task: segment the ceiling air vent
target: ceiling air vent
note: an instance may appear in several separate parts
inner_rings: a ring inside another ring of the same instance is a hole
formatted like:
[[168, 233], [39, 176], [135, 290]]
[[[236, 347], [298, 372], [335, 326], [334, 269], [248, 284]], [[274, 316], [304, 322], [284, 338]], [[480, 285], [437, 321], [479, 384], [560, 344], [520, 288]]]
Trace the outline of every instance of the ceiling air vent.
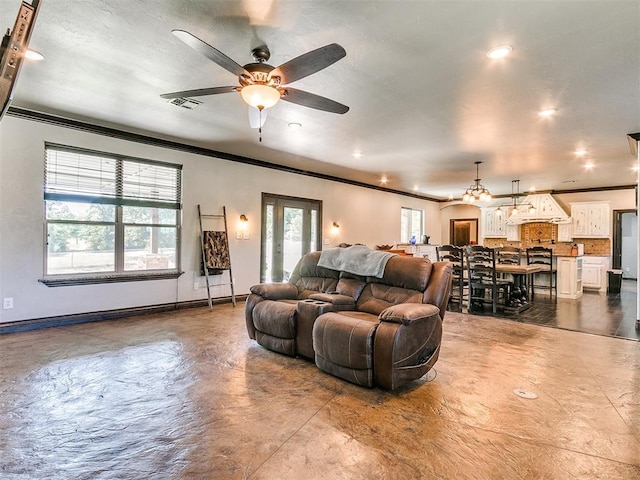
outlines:
[[173, 98], [168, 101], [168, 103], [184, 108], [192, 110], [202, 103], [202, 102], [193, 99], [181, 97]]

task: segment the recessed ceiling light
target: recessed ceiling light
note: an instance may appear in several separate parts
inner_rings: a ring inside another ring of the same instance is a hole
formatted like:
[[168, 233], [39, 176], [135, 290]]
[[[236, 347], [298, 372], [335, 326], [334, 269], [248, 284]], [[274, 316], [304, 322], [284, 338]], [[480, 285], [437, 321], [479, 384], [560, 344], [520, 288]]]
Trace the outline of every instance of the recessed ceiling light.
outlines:
[[448, 197], [448, 200], [451, 201], [455, 198], [453, 196], [451, 193]]
[[536, 188], [535, 186], [531, 186], [529, 189], [530, 194], [531, 193], [535, 193], [536, 192]]
[[388, 181], [388, 180], [386, 176], [382, 176], [380, 181], [381, 181], [382, 184], [386, 184]]
[[586, 163], [584, 166], [585, 169], [587, 170], [591, 170], [596, 166], [592, 163]]
[[354, 151], [352, 154], [353, 157], [359, 159], [357, 158], [361, 158], [363, 155], [363, 153], [359, 151]]
[[578, 156], [582, 156], [586, 155], [587, 151], [586, 149], [578, 149], [573, 153]]
[[416, 187], [415, 185], [413, 189], [415, 192], [419, 191], [419, 186], [416, 185]]
[[298, 122], [290, 122], [292, 123], [288, 123], [288, 127], [292, 128], [293, 129], [298, 129], [302, 127], [302, 124]]
[[27, 49], [25, 53], [25, 58], [31, 60], [36, 61], [40, 61], [44, 59], [44, 55], [41, 53], [35, 50], [29, 49]]
[[631, 167], [632, 170], [636, 172], [640, 169], [639, 168], [638, 165], [635, 165]]
[[538, 115], [542, 117], [550, 117], [556, 114], [557, 113], [557, 109], [553, 108], [548, 108], [550, 109], [545, 109], [538, 112]]
[[486, 53], [487, 57], [492, 59], [496, 59], [503, 58], [509, 55], [513, 50], [511, 46], [507, 45], [497, 47], [493, 48]]

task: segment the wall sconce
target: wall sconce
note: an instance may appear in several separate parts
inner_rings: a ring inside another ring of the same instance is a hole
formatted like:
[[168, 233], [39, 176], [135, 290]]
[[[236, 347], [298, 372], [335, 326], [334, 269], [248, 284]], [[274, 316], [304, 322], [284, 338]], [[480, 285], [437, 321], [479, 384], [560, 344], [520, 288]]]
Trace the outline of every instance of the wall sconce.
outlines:
[[333, 225], [333, 228], [339, 229], [340, 227], [338, 223], [337, 222], [333, 222], [332, 227]]
[[239, 218], [238, 230], [236, 233], [236, 238], [238, 239], [249, 240], [248, 220], [247, 216], [245, 214], [241, 214]]

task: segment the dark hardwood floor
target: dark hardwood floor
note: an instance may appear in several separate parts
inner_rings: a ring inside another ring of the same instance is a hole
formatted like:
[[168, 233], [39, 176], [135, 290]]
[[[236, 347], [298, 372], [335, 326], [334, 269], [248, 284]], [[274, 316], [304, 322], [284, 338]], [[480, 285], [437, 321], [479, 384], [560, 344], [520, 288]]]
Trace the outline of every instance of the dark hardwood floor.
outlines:
[[623, 280], [620, 294], [609, 294], [586, 290], [580, 300], [562, 299], [550, 299], [547, 293], [536, 294], [534, 300], [529, 309], [516, 315], [497, 312], [498, 317], [524, 323], [540, 325], [599, 335], [625, 338], [640, 341], [640, 329], [636, 329], [636, 280]]

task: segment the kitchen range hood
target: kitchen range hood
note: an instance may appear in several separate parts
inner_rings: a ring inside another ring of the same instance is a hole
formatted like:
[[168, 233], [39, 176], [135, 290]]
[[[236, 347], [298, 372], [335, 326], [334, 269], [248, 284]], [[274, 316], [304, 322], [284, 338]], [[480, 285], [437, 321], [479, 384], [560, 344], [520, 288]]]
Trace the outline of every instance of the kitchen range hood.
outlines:
[[[517, 206], [517, 212], [510, 215], [506, 220], [506, 224], [511, 225], [517, 225], [527, 223], [541, 222], [561, 224], [571, 222], [571, 218], [550, 194], [532, 194], [524, 197], [520, 205]], [[535, 209], [534, 213], [529, 213], [531, 205]]]

